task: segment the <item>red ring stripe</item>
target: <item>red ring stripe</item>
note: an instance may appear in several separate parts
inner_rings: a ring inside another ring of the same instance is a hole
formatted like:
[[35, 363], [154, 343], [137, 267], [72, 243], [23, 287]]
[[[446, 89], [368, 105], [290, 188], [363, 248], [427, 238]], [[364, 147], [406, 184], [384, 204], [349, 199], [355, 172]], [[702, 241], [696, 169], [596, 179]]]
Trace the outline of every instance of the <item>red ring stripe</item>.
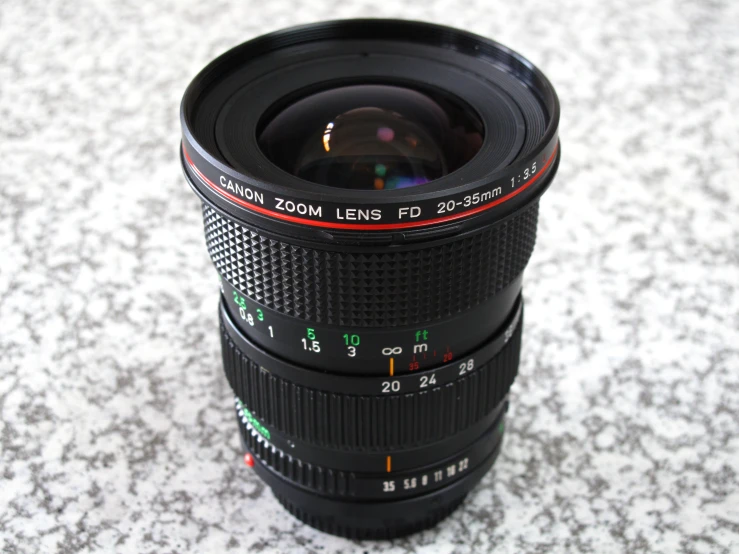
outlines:
[[328, 228], [358, 230], [387, 230], [413, 228], [431, 225], [456, 220], [485, 211], [510, 199], [527, 189], [543, 175], [554, 159], [558, 149], [558, 143], [545, 164], [534, 177], [521, 187], [514, 191], [490, 203], [456, 214], [418, 222], [378, 224], [362, 224], [340, 223], [314, 220], [297, 217], [273, 211], [246, 201], [225, 191], [207, 178], [195, 165], [183, 145], [183, 150], [187, 163], [203, 183], [222, 196], [243, 207], [252, 211], [278, 219], [300, 224], [317, 227]]

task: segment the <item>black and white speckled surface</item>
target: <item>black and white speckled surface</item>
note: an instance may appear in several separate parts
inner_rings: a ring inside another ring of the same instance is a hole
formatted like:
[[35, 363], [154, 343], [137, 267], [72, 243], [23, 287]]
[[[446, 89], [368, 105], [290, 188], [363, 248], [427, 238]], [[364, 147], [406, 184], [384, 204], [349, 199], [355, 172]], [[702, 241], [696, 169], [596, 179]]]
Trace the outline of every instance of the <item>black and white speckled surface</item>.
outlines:
[[[728, 1], [517, 1], [504, 6], [478, 0], [462, 4], [445, 0], [406, 3], [406, 7], [351, 0], [344, 3], [167, 1], [143, 5], [136, 1], [4, 0], [0, 9], [0, 542], [2, 552], [459, 552], [606, 552], [726, 553], [739, 551], [739, 114], [739, 3]], [[243, 466], [227, 386], [220, 366], [216, 319], [217, 284], [204, 247], [199, 204], [181, 177], [177, 156], [179, 99], [190, 79], [211, 57], [257, 34], [295, 23], [358, 16], [399, 16], [443, 22], [491, 36], [527, 55], [551, 77], [561, 97], [563, 159], [557, 181], [542, 201], [539, 242], [526, 274], [527, 314], [521, 374], [514, 388], [508, 439], [497, 465], [459, 511], [437, 528], [394, 543], [354, 543], [316, 532], [288, 517], [258, 479]]]

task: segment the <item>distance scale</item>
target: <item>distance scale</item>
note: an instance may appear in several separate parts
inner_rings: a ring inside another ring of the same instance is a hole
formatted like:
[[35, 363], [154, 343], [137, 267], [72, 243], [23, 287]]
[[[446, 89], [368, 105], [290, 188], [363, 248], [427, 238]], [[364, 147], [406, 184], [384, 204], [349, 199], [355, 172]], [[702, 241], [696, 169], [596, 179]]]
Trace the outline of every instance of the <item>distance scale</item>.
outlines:
[[252, 300], [221, 277], [221, 289], [225, 299], [227, 311], [238, 328], [255, 343], [285, 359], [309, 368], [348, 374], [371, 374], [391, 376], [427, 369], [454, 361], [475, 349], [498, 330], [508, 314], [493, 314], [487, 305], [483, 304], [456, 317], [446, 318], [435, 323], [410, 327], [363, 328], [345, 327], [308, 322], [280, 313]]

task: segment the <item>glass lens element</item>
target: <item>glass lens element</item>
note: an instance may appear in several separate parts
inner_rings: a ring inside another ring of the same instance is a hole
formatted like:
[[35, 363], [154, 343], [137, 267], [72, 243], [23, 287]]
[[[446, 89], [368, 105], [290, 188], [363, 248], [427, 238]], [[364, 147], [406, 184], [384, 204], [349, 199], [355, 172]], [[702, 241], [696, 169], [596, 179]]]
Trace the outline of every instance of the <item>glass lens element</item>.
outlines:
[[270, 160], [284, 170], [300, 178], [319, 184], [349, 189], [388, 190], [418, 186], [439, 178], [461, 167], [479, 151], [483, 137], [482, 123], [472, 109], [445, 93], [427, 90], [423, 92], [399, 86], [368, 84], [341, 87], [318, 92], [303, 98], [285, 108], [264, 126], [258, 138], [260, 148]]

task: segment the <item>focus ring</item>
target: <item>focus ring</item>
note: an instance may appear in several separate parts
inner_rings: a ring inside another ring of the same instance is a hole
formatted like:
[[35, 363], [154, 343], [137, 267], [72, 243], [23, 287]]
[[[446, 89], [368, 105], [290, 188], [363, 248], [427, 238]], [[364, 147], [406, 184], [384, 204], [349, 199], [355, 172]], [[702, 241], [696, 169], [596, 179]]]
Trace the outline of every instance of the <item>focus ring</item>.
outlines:
[[286, 315], [311, 322], [358, 327], [392, 327], [431, 322], [458, 314], [478, 305], [499, 292], [524, 270], [535, 244], [538, 210], [537, 200], [512, 217], [474, 234], [433, 246], [375, 252], [321, 250], [292, 244], [264, 236], [260, 231], [229, 219], [204, 203], [203, 210], [206, 239], [210, 255], [218, 271], [226, 280], [252, 300]]
[[519, 320], [510, 339], [498, 354], [469, 373], [445, 385], [407, 394], [387, 395], [355, 395], [327, 392], [293, 383], [262, 368], [248, 357], [234, 344], [227, 327], [221, 324], [223, 361], [227, 379], [235, 394], [262, 424], [288, 437], [321, 447], [365, 452], [407, 449], [443, 440], [471, 426], [492, 412], [506, 396], [516, 376], [519, 361], [522, 320]]

